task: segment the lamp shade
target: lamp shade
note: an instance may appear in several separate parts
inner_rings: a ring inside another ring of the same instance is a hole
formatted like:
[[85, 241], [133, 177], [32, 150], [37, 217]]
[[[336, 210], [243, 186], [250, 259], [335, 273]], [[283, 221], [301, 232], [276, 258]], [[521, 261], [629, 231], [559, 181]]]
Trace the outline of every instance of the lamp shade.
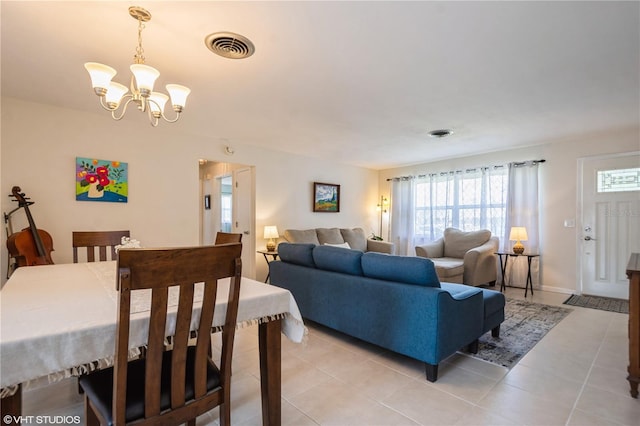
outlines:
[[167, 84], [166, 88], [170, 95], [172, 104], [175, 108], [176, 106], [182, 108], [185, 106], [187, 97], [190, 94], [191, 90], [184, 86], [176, 84]]
[[83, 65], [89, 73], [93, 88], [99, 88], [107, 90], [109, 88], [112, 78], [116, 75], [117, 71], [111, 67], [103, 64], [92, 62], [88, 62]]
[[149, 99], [149, 105], [151, 112], [155, 114], [159, 114], [163, 113], [166, 102], [170, 99], [168, 96], [162, 93], [158, 92], [151, 92]]
[[527, 241], [528, 239], [527, 232], [525, 227], [512, 227], [510, 231], [510, 235], [509, 240], [514, 241]]
[[265, 226], [264, 229], [264, 239], [268, 239], [279, 238], [279, 236], [278, 231], [276, 226]]
[[130, 67], [131, 72], [134, 74], [136, 82], [137, 88], [142, 91], [145, 90], [149, 92], [153, 91], [153, 87], [155, 83], [155, 80], [159, 77], [160, 73], [154, 68], [150, 66], [142, 64], [132, 64]]
[[111, 82], [108, 87], [108, 89], [105, 95], [105, 100], [107, 104], [115, 108], [117, 108], [121, 101], [123, 96], [128, 92], [128, 88], [120, 83], [115, 82]]

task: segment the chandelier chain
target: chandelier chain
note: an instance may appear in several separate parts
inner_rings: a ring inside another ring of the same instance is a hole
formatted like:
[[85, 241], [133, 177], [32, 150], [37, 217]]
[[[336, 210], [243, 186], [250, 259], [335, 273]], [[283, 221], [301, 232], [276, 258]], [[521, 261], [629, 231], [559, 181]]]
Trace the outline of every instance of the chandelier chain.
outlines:
[[145, 26], [142, 20], [138, 18], [138, 44], [136, 48], [136, 53], [134, 56], [134, 60], [136, 64], [145, 64], [144, 50], [142, 46], [142, 31], [144, 30]]

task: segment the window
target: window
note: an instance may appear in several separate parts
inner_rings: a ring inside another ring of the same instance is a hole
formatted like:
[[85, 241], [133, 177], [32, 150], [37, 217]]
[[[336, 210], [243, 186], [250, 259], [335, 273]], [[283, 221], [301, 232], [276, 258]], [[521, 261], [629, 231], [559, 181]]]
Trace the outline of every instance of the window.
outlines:
[[628, 169], [597, 171], [597, 193], [632, 191], [640, 191], [640, 168], [632, 168]]
[[452, 227], [467, 231], [481, 229], [489, 229], [495, 235], [503, 235], [505, 230], [508, 184], [508, 167], [492, 167], [487, 168], [429, 175], [416, 180], [415, 228], [414, 233], [416, 239], [424, 241], [432, 241], [442, 236], [445, 228]]
[[222, 178], [221, 183], [220, 209], [221, 223], [221, 232], [232, 232], [232, 201], [233, 197], [232, 186], [232, 180], [231, 176], [227, 176]]

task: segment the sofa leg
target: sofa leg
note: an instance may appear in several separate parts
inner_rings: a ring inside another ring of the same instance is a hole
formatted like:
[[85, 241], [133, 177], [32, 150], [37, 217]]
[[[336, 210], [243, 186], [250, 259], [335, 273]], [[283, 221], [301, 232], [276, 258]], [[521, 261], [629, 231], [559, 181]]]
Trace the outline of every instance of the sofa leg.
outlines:
[[498, 338], [500, 334], [500, 325], [497, 326], [491, 330], [492, 337]]
[[467, 349], [469, 353], [477, 354], [478, 353], [479, 345], [479, 341], [480, 340], [476, 339], [468, 345]]
[[426, 369], [426, 376], [428, 381], [431, 382], [436, 382], [438, 374], [438, 364], [434, 365], [427, 363], [425, 363]]

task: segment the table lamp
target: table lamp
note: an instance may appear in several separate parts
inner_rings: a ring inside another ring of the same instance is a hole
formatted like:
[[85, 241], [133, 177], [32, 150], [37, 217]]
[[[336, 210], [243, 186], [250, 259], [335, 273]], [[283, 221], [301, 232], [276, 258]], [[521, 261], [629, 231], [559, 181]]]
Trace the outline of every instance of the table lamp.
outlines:
[[510, 231], [510, 235], [509, 240], [512, 241], [516, 241], [516, 243], [513, 247], [513, 252], [517, 254], [522, 254], [524, 251], [524, 247], [520, 241], [527, 241], [528, 239], [527, 232], [525, 227], [512, 227]]
[[267, 243], [266, 247], [268, 251], [275, 251], [276, 249], [276, 244], [274, 240], [275, 239], [279, 238], [279, 235], [277, 230], [277, 226], [265, 226], [264, 229], [264, 239], [268, 239], [269, 241]]

